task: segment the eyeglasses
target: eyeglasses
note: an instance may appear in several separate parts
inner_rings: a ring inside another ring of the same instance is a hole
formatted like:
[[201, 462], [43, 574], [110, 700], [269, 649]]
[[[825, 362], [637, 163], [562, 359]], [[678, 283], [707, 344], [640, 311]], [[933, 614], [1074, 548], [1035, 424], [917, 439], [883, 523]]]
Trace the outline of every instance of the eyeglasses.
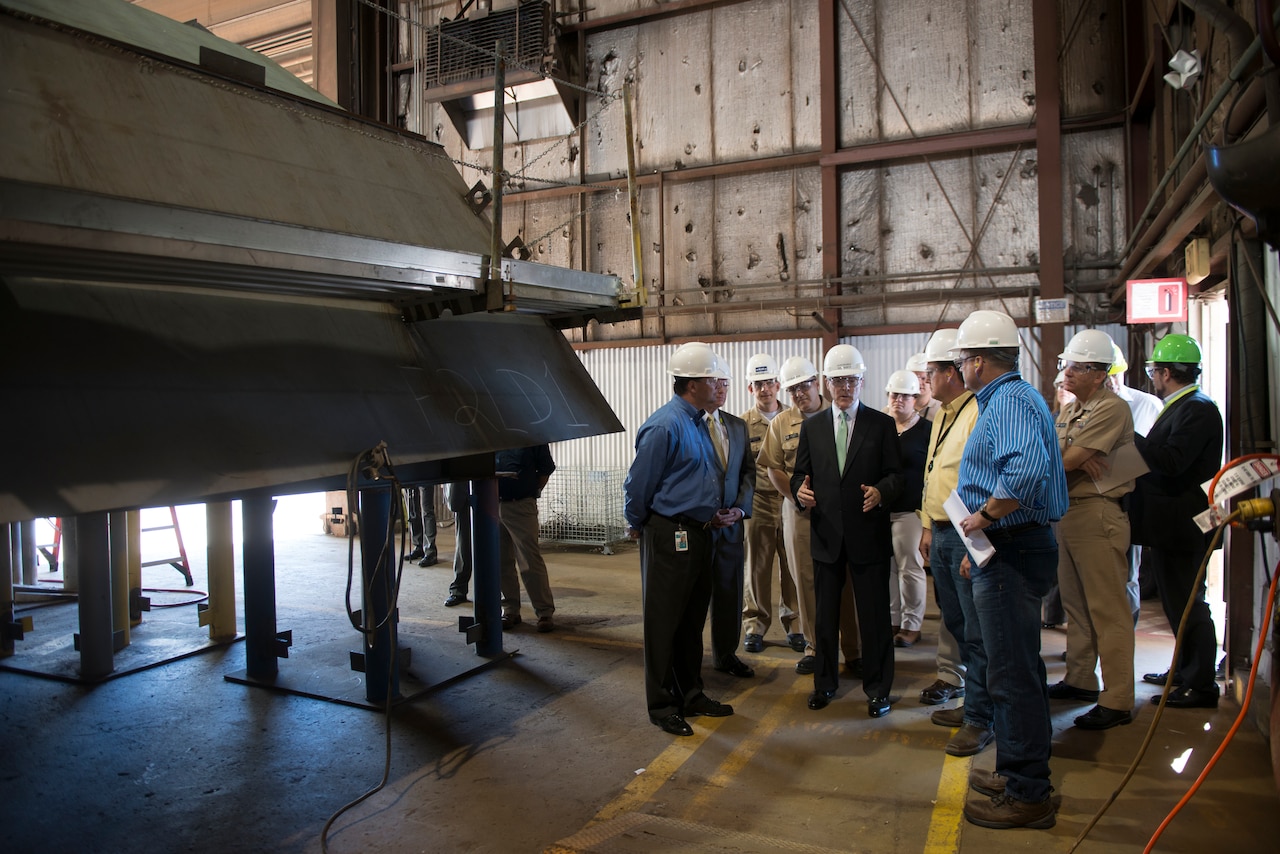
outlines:
[[1149, 364], [1145, 368], [1145, 372], [1148, 379], [1154, 379], [1155, 372], [1158, 370], [1166, 370], [1168, 369], [1158, 365]]
[[943, 372], [949, 368], [937, 368], [931, 366], [924, 371], [925, 377], [930, 379], [936, 374]]
[[775, 387], [777, 386], [777, 380], [757, 380], [750, 383], [751, 387], [756, 390], [763, 390]]
[[709, 377], [699, 378], [713, 388], [726, 388], [730, 385], [730, 380]]
[[889, 400], [897, 400], [904, 399], [913, 400], [919, 395], [893, 392], [889, 394]]
[[1064, 371], [1071, 373], [1088, 373], [1094, 371], [1106, 370], [1104, 368], [1094, 364], [1080, 363], [1062, 359], [1058, 359], [1058, 369]]
[[855, 376], [843, 376], [839, 377], [828, 377], [827, 380], [833, 387], [846, 388], [853, 388], [861, 385], [863, 381], [863, 377]]
[[975, 355], [968, 356], [965, 356], [961, 358], [953, 360], [954, 368], [961, 371], [966, 363], [974, 359], [981, 358], [981, 356]]
[[791, 385], [788, 390], [793, 393], [798, 392], [808, 392], [815, 386], [815, 379], [809, 379]]

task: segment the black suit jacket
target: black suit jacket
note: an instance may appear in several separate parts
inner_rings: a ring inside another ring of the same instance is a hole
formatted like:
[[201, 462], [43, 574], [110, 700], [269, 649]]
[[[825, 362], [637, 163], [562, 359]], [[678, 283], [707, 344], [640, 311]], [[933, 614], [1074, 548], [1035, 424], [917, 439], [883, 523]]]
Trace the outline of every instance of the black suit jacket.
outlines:
[[[752, 515], [754, 494], [756, 482], [756, 467], [754, 458], [750, 452], [750, 442], [746, 423], [740, 418], [723, 410], [719, 413], [725, 425], [729, 441], [727, 451], [728, 471], [724, 472], [724, 503], [721, 509], [736, 508], [742, 511], [745, 519]], [[745, 525], [740, 521], [732, 526], [721, 531], [721, 535], [733, 542], [741, 542]]]
[[1130, 515], [1133, 542], [1173, 550], [1204, 550], [1209, 535], [1202, 534], [1192, 518], [1208, 508], [1208, 499], [1200, 484], [1211, 479], [1221, 466], [1223, 446], [1223, 422], [1215, 402], [1199, 390], [1176, 401], [1160, 415], [1146, 437], [1135, 434], [1135, 444], [1151, 471], [1139, 478], [1131, 496]]
[[[829, 564], [839, 561], [843, 545], [851, 561], [870, 564], [893, 556], [890, 516], [887, 506], [897, 498], [903, 488], [899, 443], [893, 418], [858, 403], [844, 473], [838, 471], [835, 444], [834, 406], [807, 419], [801, 427], [794, 471], [790, 483], [793, 498], [807, 475], [815, 495], [815, 506], [810, 510], [812, 558]], [[864, 497], [861, 488], [863, 484], [876, 487], [881, 492], [881, 504], [869, 512], [862, 512]]]

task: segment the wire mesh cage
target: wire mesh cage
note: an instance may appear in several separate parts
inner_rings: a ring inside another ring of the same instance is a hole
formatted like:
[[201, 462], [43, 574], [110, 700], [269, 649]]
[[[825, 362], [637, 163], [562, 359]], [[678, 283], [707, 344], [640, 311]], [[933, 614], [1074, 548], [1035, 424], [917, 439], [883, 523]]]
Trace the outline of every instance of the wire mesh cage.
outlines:
[[599, 546], [604, 554], [612, 554], [611, 544], [625, 540], [625, 521], [623, 513], [623, 487], [626, 471], [621, 469], [601, 470], [583, 468], [561, 467], [553, 473], [538, 502], [541, 541], [547, 542]]

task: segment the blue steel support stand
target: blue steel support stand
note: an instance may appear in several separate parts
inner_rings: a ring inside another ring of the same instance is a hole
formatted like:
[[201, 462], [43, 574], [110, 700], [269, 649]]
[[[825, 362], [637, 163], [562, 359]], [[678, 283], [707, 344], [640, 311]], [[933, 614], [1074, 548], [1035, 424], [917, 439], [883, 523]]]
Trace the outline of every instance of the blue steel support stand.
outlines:
[[242, 499], [246, 677], [251, 679], [273, 681], [277, 677], [279, 640], [277, 636], [273, 522], [274, 499], [268, 495], [253, 495]]
[[475, 617], [482, 631], [476, 645], [476, 655], [489, 656], [501, 655], [503, 651], [503, 639], [501, 623], [501, 598], [499, 560], [498, 484], [496, 478], [472, 482], [473, 585], [475, 600]]
[[[384, 703], [400, 696], [398, 671], [395, 654], [398, 642], [394, 598], [395, 575], [393, 558], [394, 546], [388, 540], [389, 522], [393, 486], [380, 486], [359, 490], [360, 532], [364, 597], [363, 608], [366, 699], [372, 703]], [[376, 625], [374, 632], [367, 631]]]

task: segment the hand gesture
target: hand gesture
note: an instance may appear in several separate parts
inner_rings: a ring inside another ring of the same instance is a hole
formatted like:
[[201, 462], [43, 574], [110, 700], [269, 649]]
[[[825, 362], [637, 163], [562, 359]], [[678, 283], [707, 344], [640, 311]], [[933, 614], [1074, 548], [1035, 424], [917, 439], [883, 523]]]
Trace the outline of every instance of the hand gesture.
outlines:
[[861, 487], [864, 497], [863, 512], [868, 512], [880, 504], [881, 500], [881, 495], [878, 489], [875, 487], [862, 484]]
[[800, 509], [805, 510], [816, 505], [815, 495], [811, 486], [810, 477], [806, 475], [803, 482], [797, 491], [796, 495]]

